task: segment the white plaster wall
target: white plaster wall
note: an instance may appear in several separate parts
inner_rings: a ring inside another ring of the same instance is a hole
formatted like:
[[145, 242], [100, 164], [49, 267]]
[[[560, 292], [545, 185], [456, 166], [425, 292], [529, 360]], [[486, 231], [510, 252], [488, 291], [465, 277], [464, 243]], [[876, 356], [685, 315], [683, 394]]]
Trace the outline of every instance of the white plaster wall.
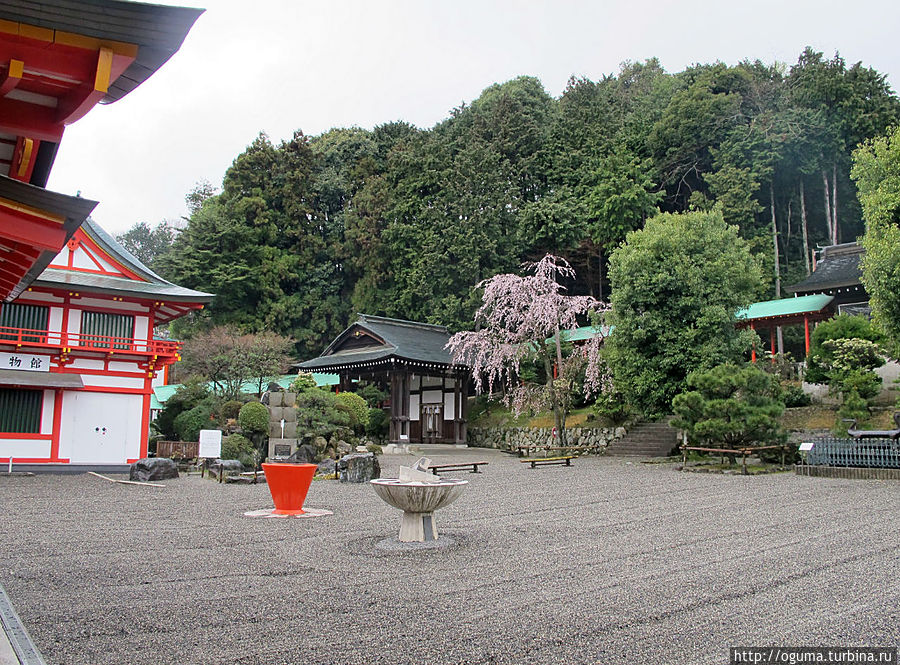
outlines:
[[422, 393], [422, 404], [434, 404], [443, 402], [443, 394], [441, 390], [424, 390]]
[[77, 335], [80, 333], [81, 323], [81, 309], [72, 308], [69, 310], [68, 327], [67, 332], [72, 335]]
[[127, 459], [139, 457], [143, 406], [143, 396], [68, 391], [64, 394], [60, 438], [60, 456], [77, 463], [124, 463]]
[[49, 311], [48, 324], [48, 330], [52, 332], [62, 332], [63, 309], [58, 307], [51, 307]]
[[444, 407], [443, 420], [453, 420], [455, 417], [455, 406], [454, 402], [455, 394], [453, 393], [444, 393]]
[[[83, 251], [77, 249], [73, 257], [73, 267], [91, 270], [98, 270], [97, 264]], [[68, 260], [67, 256], [61, 263], [67, 264]]]
[[148, 338], [149, 317], [145, 316], [136, 316], [134, 326], [134, 340], [144, 341]]
[[433, 387], [440, 387], [443, 385], [443, 381], [441, 377], [422, 376], [422, 388]]
[[419, 390], [421, 386], [421, 376], [419, 375], [413, 374], [410, 379], [410, 390]]
[[51, 442], [48, 440], [32, 440], [0, 439], [0, 457], [27, 458], [50, 458]]
[[143, 369], [139, 368], [137, 362], [109, 361], [109, 370], [119, 372], [139, 372], [143, 373]]
[[69, 367], [77, 369], [84, 369], [103, 370], [105, 366], [105, 362], [101, 359], [81, 358], [75, 358]]
[[420, 419], [420, 396], [417, 394], [413, 395], [410, 395], [409, 406], [409, 414], [410, 420], [417, 421]]
[[113, 377], [102, 375], [81, 375], [85, 386], [125, 388], [136, 389], [144, 389], [144, 378]]
[[43, 395], [40, 434], [52, 434], [53, 420], [55, 397], [55, 391], [51, 390], [44, 390]]
[[80, 308], [87, 309], [94, 307], [109, 310], [120, 310], [124, 313], [137, 314], [146, 314], [150, 309], [146, 306], [128, 302], [122, 302], [104, 299], [81, 297], [75, 302]]

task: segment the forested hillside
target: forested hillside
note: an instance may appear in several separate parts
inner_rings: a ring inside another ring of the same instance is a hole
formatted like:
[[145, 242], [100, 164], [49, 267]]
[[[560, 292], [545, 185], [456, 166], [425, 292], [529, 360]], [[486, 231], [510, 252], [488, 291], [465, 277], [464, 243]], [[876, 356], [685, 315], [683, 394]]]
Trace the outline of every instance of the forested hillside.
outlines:
[[[859, 142], [882, 133], [900, 118], [900, 103], [881, 74], [861, 64], [852, 65], [807, 49], [793, 66], [745, 62], [737, 65], [703, 64], [670, 75], [657, 60], [624, 64], [618, 74], [598, 81], [573, 78], [559, 98], [552, 97], [535, 78], [525, 77], [487, 87], [476, 101], [452, 110], [446, 120], [425, 131], [400, 121], [370, 130], [349, 127], [310, 138], [297, 131], [292, 139], [275, 146], [262, 134], [234, 161], [219, 190], [194, 192], [188, 226], [145, 257], [169, 280], [219, 295], [198, 324], [232, 322], [250, 330], [267, 329], [295, 337], [300, 356], [315, 356], [358, 311], [445, 324], [456, 330], [469, 327], [478, 299], [471, 287], [481, 280], [552, 251], [569, 259], [580, 277], [570, 291], [607, 299], [606, 268], [609, 252], [652, 213], [719, 208], [752, 244], [770, 279], [760, 298], [776, 296], [776, 267], [782, 283], [793, 282], [810, 270], [810, 250], [817, 245], [854, 240], [864, 229], [854, 183], [849, 179], [850, 153]], [[137, 252], [143, 241], [134, 229], [123, 238]]]

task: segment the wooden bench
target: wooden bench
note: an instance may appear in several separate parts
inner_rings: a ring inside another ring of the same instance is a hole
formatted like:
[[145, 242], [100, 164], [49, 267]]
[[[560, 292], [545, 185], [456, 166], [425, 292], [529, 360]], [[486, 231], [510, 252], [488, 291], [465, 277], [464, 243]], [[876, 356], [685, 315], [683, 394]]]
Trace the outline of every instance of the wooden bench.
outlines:
[[478, 469], [479, 466], [489, 465], [489, 462], [485, 461], [476, 461], [474, 462], [456, 463], [433, 465], [428, 466], [428, 470], [438, 475], [442, 472], [457, 471], [461, 471], [471, 469], [470, 473], [481, 473]]
[[530, 463], [530, 467], [534, 468], [538, 465], [549, 465], [558, 464], [560, 465], [571, 466], [571, 460], [576, 458], [578, 456], [560, 456], [558, 457], [535, 458], [519, 460], [523, 463]]

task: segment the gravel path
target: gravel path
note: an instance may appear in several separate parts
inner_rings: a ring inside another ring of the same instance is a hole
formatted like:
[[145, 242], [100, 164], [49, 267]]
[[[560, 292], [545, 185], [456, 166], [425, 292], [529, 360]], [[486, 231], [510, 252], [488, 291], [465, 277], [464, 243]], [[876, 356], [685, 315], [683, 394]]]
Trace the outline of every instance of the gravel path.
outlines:
[[[571, 468], [551, 466], [534, 469], [493, 451], [467, 450], [430, 455], [437, 463], [474, 456], [492, 460], [482, 475], [454, 474], [471, 482], [459, 501], [437, 513], [438, 530], [455, 542], [451, 547], [418, 552], [393, 551], [375, 546], [399, 528], [399, 512], [380, 501], [368, 486], [316, 481], [306, 505], [335, 511], [333, 516], [304, 520], [248, 519], [242, 512], [272, 506], [266, 486], [222, 485], [192, 477], [166, 482], [166, 489], [111, 484], [87, 475], [0, 478], [2, 540], [0, 580], [49, 664], [223, 664], [257, 665], [339, 663], [657, 663], [695, 665], [728, 663], [728, 646], [769, 645], [837, 645], [898, 646], [900, 636], [900, 482], [805, 478], [787, 474], [753, 477], [677, 473], [668, 465], [631, 464], [619, 459], [579, 459]], [[385, 477], [411, 457], [385, 456]]]

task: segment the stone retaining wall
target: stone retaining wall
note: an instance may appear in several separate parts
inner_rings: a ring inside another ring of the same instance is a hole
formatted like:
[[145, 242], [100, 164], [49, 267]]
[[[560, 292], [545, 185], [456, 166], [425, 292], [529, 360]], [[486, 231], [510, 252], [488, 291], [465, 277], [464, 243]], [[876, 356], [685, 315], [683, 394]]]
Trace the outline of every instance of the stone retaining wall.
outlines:
[[[508, 449], [520, 446], [558, 446], [560, 442], [552, 440], [552, 428], [505, 428], [499, 427], [483, 428], [469, 427], [467, 433], [467, 442], [469, 446], [499, 449]], [[603, 454], [610, 442], [625, 435], [625, 428], [574, 428], [566, 430], [568, 446], [580, 446], [590, 448], [590, 453]]]
[[798, 464], [794, 465], [795, 475], [849, 479], [900, 480], [900, 469], [884, 468], [840, 467], [836, 467], [821, 465], [809, 465]]

